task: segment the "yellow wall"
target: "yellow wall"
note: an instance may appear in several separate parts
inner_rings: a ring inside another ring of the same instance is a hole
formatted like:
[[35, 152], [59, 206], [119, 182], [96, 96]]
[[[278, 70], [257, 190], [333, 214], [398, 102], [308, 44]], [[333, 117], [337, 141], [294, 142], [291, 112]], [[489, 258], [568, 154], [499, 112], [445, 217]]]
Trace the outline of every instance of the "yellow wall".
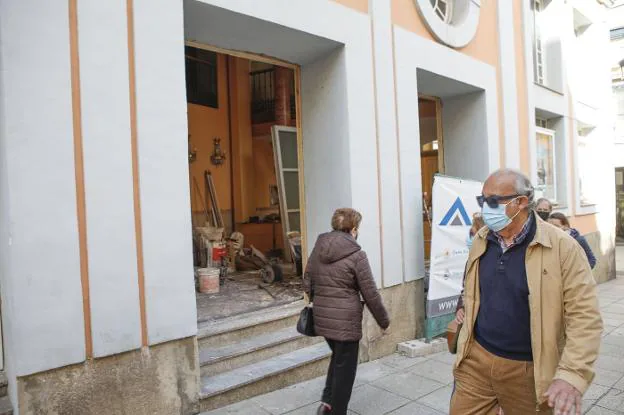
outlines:
[[277, 184], [274, 163], [272, 143], [269, 135], [264, 137], [258, 137], [254, 138], [253, 142], [255, 181], [255, 204], [258, 209], [266, 209], [273, 208], [270, 204], [270, 199], [269, 186]]
[[[199, 191], [191, 181], [191, 204], [193, 212], [199, 213], [203, 212], [204, 190], [204, 170], [212, 171], [221, 211], [228, 211], [234, 208], [235, 219], [236, 223], [245, 222], [250, 216], [265, 215], [270, 207], [269, 186], [276, 184], [271, 136], [253, 137], [250, 108], [251, 96], [249, 76], [250, 68], [250, 61], [242, 58], [229, 57], [230, 82], [229, 101], [228, 96], [227, 56], [219, 53], [217, 62], [218, 68], [218, 85], [219, 105], [218, 109], [188, 103], [188, 121], [191, 144], [197, 151], [196, 161], [190, 165], [190, 172], [197, 182]], [[221, 146], [227, 157], [225, 163], [218, 167], [211, 164], [210, 157], [213, 152], [213, 137], [221, 137]], [[229, 113], [232, 119], [231, 128], [231, 139], [228, 118]]]
[[[188, 103], [188, 125], [191, 144], [197, 151], [196, 161], [190, 164], [191, 177], [196, 179], [199, 189], [199, 193], [191, 180], [191, 204], [193, 212], [201, 212], [203, 207], [205, 184], [203, 171], [208, 170], [212, 172], [219, 203], [221, 210], [231, 210], [231, 171], [230, 142], [228, 122], [228, 101], [226, 67], [226, 55], [218, 55], [217, 63], [218, 67], [218, 109]], [[226, 162], [218, 167], [213, 166], [209, 158], [213, 152], [213, 137], [221, 137], [221, 147], [227, 154]]]
[[368, 0], [332, 0], [334, 1], [345, 6], [353, 9], [367, 14], [368, 12]]

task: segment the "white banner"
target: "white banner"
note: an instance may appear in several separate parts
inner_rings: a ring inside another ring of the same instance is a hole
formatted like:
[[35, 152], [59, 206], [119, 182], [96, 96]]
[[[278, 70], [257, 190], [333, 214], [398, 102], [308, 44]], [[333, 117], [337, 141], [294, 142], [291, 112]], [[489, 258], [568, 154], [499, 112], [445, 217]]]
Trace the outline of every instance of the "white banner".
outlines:
[[472, 215], [480, 210], [475, 197], [482, 192], [482, 183], [474, 181], [435, 175], [432, 194], [432, 233], [428, 297], [427, 302], [427, 318], [449, 314], [454, 312], [461, 292], [465, 265], [468, 257], [469, 249], [466, 242], [472, 222]]

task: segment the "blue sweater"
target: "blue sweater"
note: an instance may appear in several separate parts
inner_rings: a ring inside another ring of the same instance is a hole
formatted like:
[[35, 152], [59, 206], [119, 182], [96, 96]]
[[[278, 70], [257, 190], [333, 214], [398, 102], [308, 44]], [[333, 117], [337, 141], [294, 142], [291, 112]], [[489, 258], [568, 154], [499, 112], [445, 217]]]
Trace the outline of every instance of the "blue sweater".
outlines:
[[487, 247], [485, 253], [479, 258], [479, 277], [480, 303], [474, 330], [476, 341], [492, 354], [509, 359], [523, 361], [532, 361], [532, 347], [531, 343], [529, 295], [525, 261], [527, 248], [533, 239], [536, 231], [536, 221], [533, 217], [527, 234], [519, 243], [504, 251], [495, 234], [490, 232], [487, 239]]
[[576, 229], [572, 228], [569, 232], [572, 237], [578, 242], [585, 252], [589, 263], [592, 269], [596, 266], [596, 259], [586, 239]]

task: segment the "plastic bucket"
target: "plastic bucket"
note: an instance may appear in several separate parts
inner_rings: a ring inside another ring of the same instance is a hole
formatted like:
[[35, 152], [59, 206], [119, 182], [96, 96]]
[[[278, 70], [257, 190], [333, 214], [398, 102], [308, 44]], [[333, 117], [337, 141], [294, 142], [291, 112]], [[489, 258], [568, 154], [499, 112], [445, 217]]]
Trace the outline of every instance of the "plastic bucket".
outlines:
[[198, 271], [199, 286], [199, 290], [201, 293], [212, 294], [219, 292], [220, 270], [217, 268], [200, 268]]

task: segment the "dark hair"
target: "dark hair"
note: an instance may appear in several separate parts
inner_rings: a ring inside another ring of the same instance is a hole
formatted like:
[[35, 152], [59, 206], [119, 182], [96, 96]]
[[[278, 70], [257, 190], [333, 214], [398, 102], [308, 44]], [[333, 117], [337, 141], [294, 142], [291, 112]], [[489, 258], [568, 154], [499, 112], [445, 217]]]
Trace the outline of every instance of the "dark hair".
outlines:
[[551, 214], [550, 213], [549, 220], [552, 219], [558, 220], [562, 223], [561, 224], [569, 228], [570, 226], [570, 224], [568, 219], [563, 213], [557, 212], [555, 212]]
[[553, 207], [551, 201], [546, 198], [539, 198], [536, 203], [536, 207], [540, 205], [541, 203], [546, 202], [548, 205], [551, 212]]
[[349, 233], [354, 229], [359, 228], [362, 220], [362, 215], [354, 209], [350, 208], [340, 208], [335, 211], [332, 217], [331, 221], [331, 225], [333, 230], [338, 231]]

